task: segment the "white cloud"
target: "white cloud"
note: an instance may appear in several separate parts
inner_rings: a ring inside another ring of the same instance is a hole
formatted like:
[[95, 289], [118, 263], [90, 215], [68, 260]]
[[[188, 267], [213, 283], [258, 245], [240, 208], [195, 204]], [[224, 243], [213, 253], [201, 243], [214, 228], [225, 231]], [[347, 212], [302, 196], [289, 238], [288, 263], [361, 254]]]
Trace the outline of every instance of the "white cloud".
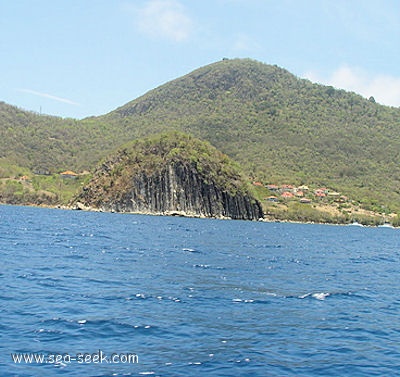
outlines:
[[372, 76], [362, 69], [349, 67], [345, 65], [339, 68], [330, 75], [330, 77], [322, 77], [318, 74], [314, 72], [309, 72], [304, 75], [307, 78], [312, 81], [358, 93], [367, 98], [373, 96], [377, 102], [385, 105], [399, 107], [400, 105], [400, 77], [395, 77], [383, 74]]
[[192, 31], [193, 23], [190, 17], [186, 14], [183, 6], [177, 0], [149, 0], [146, 5], [137, 11], [137, 25], [142, 32], [154, 38], [164, 38], [172, 40], [176, 42], [182, 42], [188, 39]]
[[59, 102], [66, 103], [71, 105], [80, 106], [79, 104], [71, 100], [64, 98], [56, 96], [46, 93], [35, 91], [30, 89], [26, 89], [22, 88], [24, 89], [15, 89], [18, 91], [24, 93], [32, 94], [33, 95], [46, 98]]

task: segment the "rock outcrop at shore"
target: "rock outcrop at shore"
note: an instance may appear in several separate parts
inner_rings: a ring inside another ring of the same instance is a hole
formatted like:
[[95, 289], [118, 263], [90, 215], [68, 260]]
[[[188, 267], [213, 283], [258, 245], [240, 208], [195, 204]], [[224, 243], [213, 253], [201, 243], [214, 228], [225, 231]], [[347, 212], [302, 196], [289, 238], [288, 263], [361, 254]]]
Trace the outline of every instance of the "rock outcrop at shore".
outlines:
[[88, 208], [106, 211], [159, 214], [255, 220], [262, 218], [263, 214], [260, 203], [251, 195], [248, 183], [240, 175], [238, 167], [227, 157], [207, 143], [181, 133], [174, 132], [134, 142], [100, 165], [89, 183], [75, 199], [75, 206], [83, 208]]

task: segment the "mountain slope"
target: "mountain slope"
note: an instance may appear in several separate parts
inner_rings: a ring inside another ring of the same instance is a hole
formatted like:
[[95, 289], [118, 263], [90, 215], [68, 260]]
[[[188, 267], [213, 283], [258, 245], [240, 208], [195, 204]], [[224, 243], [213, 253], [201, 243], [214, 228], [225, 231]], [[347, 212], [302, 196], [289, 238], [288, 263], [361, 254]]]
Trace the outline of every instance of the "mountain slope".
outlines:
[[[67, 119], [39, 114], [22, 110], [16, 107], [0, 102], [0, 165], [14, 164], [34, 170], [47, 170], [52, 171], [65, 168], [70, 166], [74, 168], [87, 168], [89, 164], [95, 163], [101, 156], [96, 152], [103, 144], [101, 135], [92, 139], [91, 135], [99, 134], [89, 126], [83, 127], [79, 121], [72, 119]], [[96, 156], [93, 161], [85, 150], [93, 150]]]

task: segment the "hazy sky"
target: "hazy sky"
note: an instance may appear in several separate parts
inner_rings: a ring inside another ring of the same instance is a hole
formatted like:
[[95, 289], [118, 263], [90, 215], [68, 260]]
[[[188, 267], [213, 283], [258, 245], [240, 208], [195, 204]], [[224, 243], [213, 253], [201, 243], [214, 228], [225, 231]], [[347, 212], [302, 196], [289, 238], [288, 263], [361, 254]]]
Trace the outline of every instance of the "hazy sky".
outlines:
[[246, 57], [285, 68], [300, 77], [360, 93], [365, 97], [374, 96], [377, 102], [393, 106], [400, 106], [400, 0], [34, 0], [0, 0], [0, 69], [1, 75], [0, 100], [25, 109], [65, 117], [83, 118], [87, 116], [104, 114], [158, 86], [204, 65], [226, 58]]

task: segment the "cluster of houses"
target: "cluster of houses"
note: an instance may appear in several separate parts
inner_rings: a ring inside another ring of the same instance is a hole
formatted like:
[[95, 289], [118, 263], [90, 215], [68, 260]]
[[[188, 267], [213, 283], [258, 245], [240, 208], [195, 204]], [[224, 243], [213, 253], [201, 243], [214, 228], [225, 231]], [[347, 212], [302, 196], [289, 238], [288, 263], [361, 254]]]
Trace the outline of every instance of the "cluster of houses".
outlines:
[[278, 202], [281, 200], [297, 200], [301, 203], [308, 204], [312, 203], [313, 199], [319, 200], [323, 200], [325, 198], [331, 199], [337, 202], [343, 203], [348, 201], [348, 198], [338, 192], [330, 190], [326, 187], [318, 188], [314, 190], [310, 190], [308, 186], [304, 185], [297, 187], [292, 185], [286, 184], [280, 186], [273, 184], [269, 184], [264, 186], [261, 182], [253, 182], [254, 186], [264, 187], [274, 194], [264, 199], [270, 202]]

